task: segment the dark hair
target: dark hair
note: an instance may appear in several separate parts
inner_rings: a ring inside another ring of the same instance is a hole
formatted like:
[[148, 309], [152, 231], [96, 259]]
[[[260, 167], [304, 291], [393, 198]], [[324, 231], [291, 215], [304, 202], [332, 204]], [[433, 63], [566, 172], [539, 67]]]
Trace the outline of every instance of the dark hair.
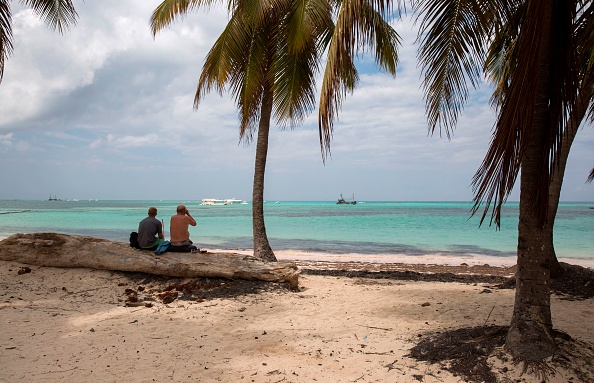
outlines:
[[148, 210], [148, 215], [152, 217], [156, 216], [157, 214], [157, 208], [155, 207], [150, 207]]

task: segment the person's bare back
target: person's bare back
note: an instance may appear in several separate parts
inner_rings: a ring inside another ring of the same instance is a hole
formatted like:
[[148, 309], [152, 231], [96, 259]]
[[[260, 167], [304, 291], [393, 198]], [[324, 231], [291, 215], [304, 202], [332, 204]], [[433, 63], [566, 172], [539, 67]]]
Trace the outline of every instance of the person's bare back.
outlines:
[[177, 208], [177, 214], [172, 216], [170, 220], [170, 241], [173, 246], [181, 246], [193, 244], [190, 240], [190, 234], [188, 229], [189, 225], [196, 226], [196, 222], [187, 209], [184, 205], [179, 205]]

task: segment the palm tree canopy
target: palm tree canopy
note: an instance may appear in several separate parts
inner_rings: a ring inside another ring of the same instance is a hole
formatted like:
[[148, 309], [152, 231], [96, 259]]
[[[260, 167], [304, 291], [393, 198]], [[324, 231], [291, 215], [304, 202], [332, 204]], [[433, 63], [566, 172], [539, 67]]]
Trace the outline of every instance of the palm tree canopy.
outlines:
[[[320, 100], [320, 141], [323, 157], [328, 149], [334, 120], [346, 91], [352, 91], [358, 78], [353, 58], [366, 47], [374, 48], [376, 64], [395, 75], [399, 37], [392, 27], [383, 18], [390, 8], [390, 1], [349, 0], [341, 1], [315, 0], [235, 0], [227, 3], [230, 14], [230, 21], [207, 55], [195, 98], [196, 108], [205, 94], [214, 89], [221, 94], [227, 86], [234, 95], [240, 114], [240, 137], [250, 139], [257, 121], [263, 91], [268, 88], [273, 92], [275, 118], [279, 124], [292, 126], [302, 121], [315, 107], [315, 80], [323, 52], [328, 48], [328, 56]], [[154, 34], [191, 10], [215, 4], [215, 0], [164, 0], [152, 15], [150, 24]], [[333, 19], [336, 12], [336, 25]]]
[[[510, 1], [494, 0], [421, 0], [417, 3], [421, 19], [419, 58], [424, 74], [424, 85], [430, 132], [437, 127], [445, 128], [448, 137], [467, 98], [467, 80], [474, 86], [478, 85], [482, 71], [486, 72], [496, 86], [491, 103], [500, 110], [489, 150], [482, 164], [473, 178], [474, 201], [473, 214], [484, 206], [481, 224], [492, 206], [491, 221], [499, 225], [500, 209], [514, 186], [525, 150], [534, 112], [534, 101], [537, 80], [534, 71], [538, 64], [538, 38], [548, 32], [553, 38], [551, 46], [548, 94], [549, 114], [547, 118], [548, 129], [545, 139], [546, 161], [543, 165], [538, 194], [534, 200], [534, 207], [544, 220], [548, 206], [547, 199], [549, 176], [555, 164], [554, 154], [561, 141], [566, 117], [575, 103], [580, 73], [578, 51], [585, 52], [584, 48], [578, 50], [579, 45], [593, 46], [586, 41], [592, 41], [592, 3], [581, 0], [566, 1], [553, 0], [554, 16], [550, 25], [542, 23], [543, 2], [539, 0]], [[584, 31], [581, 38], [577, 38], [576, 27], [580, 22]]]
[[[31, 8], [49, 27], [62, 33], [77, 21], [77, 13], [71, 0], [20, 0], [22, 4]], [[12, 15], [10, 6], [8, 0], [0, 0], [0, 81], [2, 80], [4, 72], [5, 61], [11, 55], [13, 50], [12, 38]]]

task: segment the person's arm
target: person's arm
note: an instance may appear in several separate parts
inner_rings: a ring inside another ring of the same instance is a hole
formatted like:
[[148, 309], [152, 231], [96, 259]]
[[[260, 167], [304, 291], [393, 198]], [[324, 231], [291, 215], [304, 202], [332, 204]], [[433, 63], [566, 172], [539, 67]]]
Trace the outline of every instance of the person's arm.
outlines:
[[189, 224], [193, 226], [197, 226], [195, 225], [197, 224], [195, 219], [191, 216], [188, 210], [186, 208], [186, 215], [189, 219]]

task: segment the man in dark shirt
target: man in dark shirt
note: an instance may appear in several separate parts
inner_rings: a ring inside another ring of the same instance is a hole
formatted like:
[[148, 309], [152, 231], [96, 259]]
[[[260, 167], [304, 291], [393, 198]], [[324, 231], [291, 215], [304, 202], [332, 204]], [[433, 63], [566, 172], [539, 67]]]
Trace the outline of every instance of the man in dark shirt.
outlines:
[[146, 249], [156, 249], [160, 243], [164, 241], [163, 222], [156, 219], [157, 213], [157, 209], [154, 207], [150, 207], [148, 211], [148, 217], [144, 218], [139, 224], [138, 233], [138, 241], [141, 248]]

